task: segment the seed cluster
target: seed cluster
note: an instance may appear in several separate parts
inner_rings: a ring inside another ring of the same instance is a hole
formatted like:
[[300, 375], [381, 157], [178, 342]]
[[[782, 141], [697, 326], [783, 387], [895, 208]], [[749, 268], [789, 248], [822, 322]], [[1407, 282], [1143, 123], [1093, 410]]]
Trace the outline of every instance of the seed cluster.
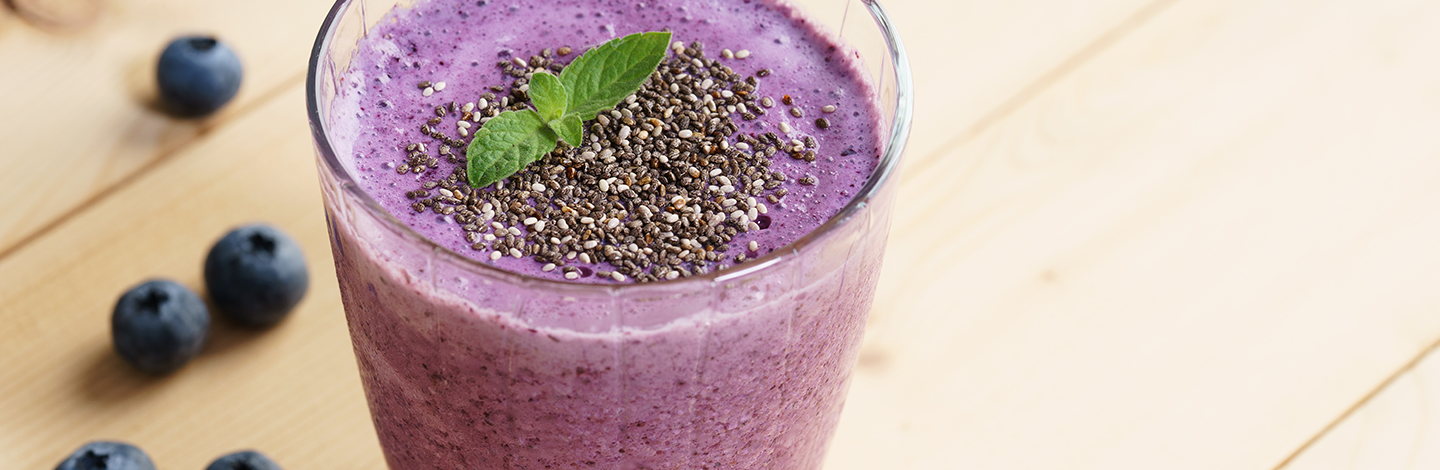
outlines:
[[[813, 137], [784, 141], [776, 133], [742, 134], [732, 116], [753, 121], [776, 104], [774, 98], [758, 97], [756, 76], [743, 77], [718, 61], [706, 58], [701, 43], [678, 43], [640, 90], [586, 124], [586, 144], [573, 148], [563, 144], [540, 160], [490, 188], [472, 189], [467, 182], [464, 155], [470, 133], [504, 110], [526, 109], [529, 76], [541, 69], [557, 75], [564, 66], [555, 59], [569, 55], [571, 48], [547, 49], [527, 60], [517, 57], [496, 63], [504, 73], [515, 79], [504, 96], [505, 87], [493, 86], [474, 103], [439, 105], [420, 131], [438, 142], [434, 156], [425, 142], [406, 145], [407, 156], [395, 170], [420, 174], [439, 167], [441, 157], [459, 166], [407, 193], [415, 211], [452, 215], [463, 227], [466, 242], [492, 259], [532, 257], [547, 273], [559, 269], [567, 280], [596, 275], [618, 281], [648, 282], [701, 274], [758, 256], [759, 245], [752, 241], [730, 256], [730, 242], [740, 234], [769, 228], [768, 206], [786, 197], [791, 176], [770, 169], [774, 155], [781, 152], [797, 160], [815, 162], [817, 143]], [[454, 115], [454, 137], [440, 128]], [[808, 174], [795, 181], [801, 184], [816, 183]], [[440, 91], [434, 84], [421, 83], [418, 89]], [[830, 125], [822, 117], [815, 126], [822, 131]], [[790, 107], [792, 116], [804, 116], [800, 107]], [[742, 54], [725, 51], [722, 56], [740, 59]], [[591, 268], [603, 262], [608, 270]], [[782, 102], [794, 105], [788, 94]], [[769, 69], [755, 75], [769, 76]]]

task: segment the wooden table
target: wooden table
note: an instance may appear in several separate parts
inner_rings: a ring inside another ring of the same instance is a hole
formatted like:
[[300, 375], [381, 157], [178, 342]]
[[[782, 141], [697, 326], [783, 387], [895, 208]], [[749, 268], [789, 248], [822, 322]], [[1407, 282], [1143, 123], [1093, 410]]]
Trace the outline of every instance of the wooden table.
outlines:
[[[1440, 467], [1439, 387], [1440, 287], [1440, 4], [1431, 0], [887, 0], [913, 56], [919, 104], [881, 289], [828, 469], [1388, 469]], [[363, 400], [333, 277], [302, 98], [303, 69], [325, 0], [96, 0], [103, 10], [88, 24], [65, 28], [23, 20], [11, 9], [0, 14], [0, 254], [0, 468], [48, 468], [87, 439], [112, 438], [138, 442], [166, 469], [200, 468], [218, 454], [253, 446], [291, 468], [384, 468]], [[118, 294], [146, 277], [165, 276], [199, 288], [201, 260], [210, 243], [234, 224], [266, 220], [297, 235], [312, 264], [313, 288], [293, 318], [274, 330], [256, 333], [219, 325], [205, 354], [177, 374], [157, 379], [134, 372], [109, 351], [108, 315]], [[171, 36], [192, 31], [213, 32], [232, 43], [246, 61], [247, 81], [236, 103], [204, 121], [177, 121], [154, 111], [150, 73], [156, 53]]]

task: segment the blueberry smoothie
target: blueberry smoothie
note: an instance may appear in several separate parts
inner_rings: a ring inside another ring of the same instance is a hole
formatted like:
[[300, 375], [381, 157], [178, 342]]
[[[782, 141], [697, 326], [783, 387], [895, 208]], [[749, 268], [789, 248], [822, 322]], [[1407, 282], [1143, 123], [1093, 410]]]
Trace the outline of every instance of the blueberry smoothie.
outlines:
[[[390, 468], [818, 468], [836, 423], [877, 278], [888, 224], [888, 190], [880, 193], [879, 209], [860, 210], [799, 250], [794, 244], [841, 213], [876, 171], [885, 138], [877, 96], [854, 53], [786, 2], [759, 0], [592, 1], [556, 0], [526, 2], [425, 0], [391, 10], [359, 40], [347, 71], [338, 74], [325, 128], [338, 168], [321, 167], [337, 274], [374, 423]], [[492, 187], [472, 188], [465, 183], [466, 144], [497, 112], [526, 108], [528, 79], [540, 71], [557, 72], [590, 47], [633, 32], [671, 31], [676, 43], [649, 82], [619, 105], [587, 123], [583, 145], [565, 145]], [[351, 193], [368, 195], [373, 207]]]

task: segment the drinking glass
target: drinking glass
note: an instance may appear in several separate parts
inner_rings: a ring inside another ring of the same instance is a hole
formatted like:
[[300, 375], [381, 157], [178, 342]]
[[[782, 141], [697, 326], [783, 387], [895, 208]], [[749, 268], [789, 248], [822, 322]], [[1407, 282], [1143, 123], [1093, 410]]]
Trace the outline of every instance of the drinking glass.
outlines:
[[912, 86], [907, 58], [885, 10], [874, 0], [815, 0], [801, 6], [860, 58], [879, 99], [882, 151], [877, 168], [847, 206], [821, 227], [788, 246], [730, 269], [668, 281], [640, 284], [584, 284], [560, 282], [503, 271], [440, 246], [401, 223], [356, 184], [357, 174], [339, 155], [330, 108], [360, 41], [385, 12], [414, 3], [406, 0], [338, 0], [321, 27], [308, 70], [307, 103], [336, 268], [354, 349], [376, 431], [391, 469], [478, 468], [675, 468], [818, 469], [839, 417], [879, 274], [897, 185], [896, 174], [911, 124]]

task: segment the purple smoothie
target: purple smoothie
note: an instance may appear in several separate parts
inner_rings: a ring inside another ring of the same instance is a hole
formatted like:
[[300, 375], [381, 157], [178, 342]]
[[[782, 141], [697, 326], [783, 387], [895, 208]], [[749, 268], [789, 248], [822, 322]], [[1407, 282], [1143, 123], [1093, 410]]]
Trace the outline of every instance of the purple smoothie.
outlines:
[[[331, 107], [329, 143], [359, 188], [417, 233], [454, 253], [432, 250], [424, 242], [390, 227], [353, 201], [323, 167], [337, 273], [374, 422], [391, 468], [817, 468], [836, 422], [877, 277], [888, 221], [888, 209], [864, 211], [819, 242], [786, 258], [734, 267], [759, 271], [732, 280], [690, 279], [652, 285], [605, 288], [543, 280], [559, 278], [529, 259], [506, 257], [493, 261], [470, 248], [452, 217], [411, 211], [404, 193], [417, 187], [419, 175], [395, 173], [392, 166], [437, 104], [473, 101], [490, 86], [508, 84], [494, 61], [566, 45], [580, 51], [622, 34], [670, 28], [678, 41], [702, 41], [713, 58], [721, 48], [750, 51], [750, 58], [724, 62], [743, 76], [770, 69], [758, 92], [763, 96], [790, 95], [806, 117], [791, 117], [782, 104], [741, 130], [747, 133], [777, 132], [784, 121], [796, 131], [785, 138], [814, 137], [819, 158], [813, 163], [776, 157], [774, 167], [796, 177], [813, 176], [814, 186], [789, 185], [790, 195], [769, 209], [769, 227], [736, 237], [734, 246], [756, 242], [764, 253], [786, 247], [839, 213], [876, 168], [882, 142], [876, 98], [853, 55], [788, 5], [757, 0], [646, 2], [549, 1], [521, 3], [427, 0], [389, 12], [362, 41]], [[446, 89], [425, 97], [414, 84], [421, 81], [446, 82]], [[467, 265], [455, 253], [523, 277]], [[819, 116], [832, 124], [822, 131], [812, 123]], [[823, 105], [836, 105], [838, 112], [821, 114]]]

